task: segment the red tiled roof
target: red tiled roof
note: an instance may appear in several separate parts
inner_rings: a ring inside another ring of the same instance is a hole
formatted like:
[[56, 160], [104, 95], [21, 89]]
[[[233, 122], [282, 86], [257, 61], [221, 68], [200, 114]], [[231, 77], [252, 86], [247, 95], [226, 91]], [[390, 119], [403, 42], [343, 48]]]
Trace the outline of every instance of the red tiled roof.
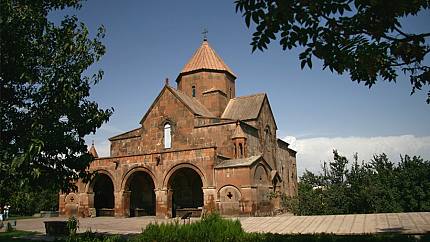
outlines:
[[181, 72], [181, 74], [199, 70], [212, 70], [223, 71], [227, 72], [233, 76], [236, 77], [236, 76], [233, 72], [216, 53], [209, 44], [207, 40], [204, 40], [201, 45], [197, 50], [192, 57], [184, 67]]

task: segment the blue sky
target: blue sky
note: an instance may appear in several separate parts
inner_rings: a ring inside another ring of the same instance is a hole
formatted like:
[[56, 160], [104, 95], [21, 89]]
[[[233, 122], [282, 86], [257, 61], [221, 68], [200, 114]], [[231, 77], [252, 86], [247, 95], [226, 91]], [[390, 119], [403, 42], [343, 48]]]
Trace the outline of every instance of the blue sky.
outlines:
[[[425, 103], [428, 88], [410, 96], [411, 87], [407, 76], [400, 75], [396, 83], [380, 82], [370, 89], [362, 84], [350, 81], [347, 75], [341, 76], [321, 69], [321, 63], [315, 60], [313, 69], [301, 70], [298, 58], [299, 50], [284, 52], [277, 42], [270, 45], [268, 51], [251, 53], [252, 29], [247, 28], [241, 15], [236, 13], [233, 1], [112, 1], [92, 0], [84, 3], [82, 9], [76, 12], [64, 11], [50, 15], [53, 21], [63, 14], [76, 14], [80, 20], [86, 23], [92, 33], [96, 32], [98, 26], [105, 25], [107, 32], [104, 41], [108, 52], [91, 71], [101, 68], [105, 73], [104, 79], [92, 89], [91, 97], [103, 107], [114, 107], [115, 111], [109, 122], [93, 135], [87, 137], [88, 144], [95, 140], [97, 151], [104, 156], [108, 155], [109, 145], [107, 138], [137, 127], [139, 121], [160, 91], [167, 76], [173, 84], [180, 71], [201, 43], [203, 29], [207, 27], [209, 43], [236, 74], [237, 95], [245, 95], [261, 92], [267, 92], [278, 126], [278, 136], [290, 142], [298, 152], [298, 167], [300, 172], [305, 169], [318, 170], [321, 161], [330, 159], [332, 148], [338, 148], [340, 153], [350, 157], [355, 151], [365, 160], [375, 153], [386, 152], [395, 160], [402, 154], [420, 155], [430, 160], [430, 106]], [[414, 18], [405, 20], [404, 25], [407, 31], [429, 31], [430, 13], [426, 11]]]

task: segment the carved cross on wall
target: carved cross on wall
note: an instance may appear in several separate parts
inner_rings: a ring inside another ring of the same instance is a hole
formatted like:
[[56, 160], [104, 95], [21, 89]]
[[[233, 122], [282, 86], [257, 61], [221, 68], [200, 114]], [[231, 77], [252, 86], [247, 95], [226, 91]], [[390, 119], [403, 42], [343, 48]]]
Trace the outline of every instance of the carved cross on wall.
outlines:
[[227, 196], [230, 200], [233, 196], [231, 192], [228, 192]]

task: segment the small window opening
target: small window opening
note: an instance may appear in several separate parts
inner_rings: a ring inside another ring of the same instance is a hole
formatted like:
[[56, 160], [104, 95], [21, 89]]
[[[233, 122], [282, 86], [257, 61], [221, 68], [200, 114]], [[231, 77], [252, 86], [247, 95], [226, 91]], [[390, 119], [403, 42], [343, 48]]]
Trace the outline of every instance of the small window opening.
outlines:
[[171, 125], [168, 123], [167, 122], [164, 126], [164, 148], [171, 148]]
[[231, 192], [228, 192], [227, 197], [230, 199], [232, 199], [233, 196]]
[[195, 97], [196, 95], [196, 90], [195, 86], [192, 86], [192, 97]]
[[240, 152], [240, 156], [242, 159], [243, 155], [243, 146], [240, 142], [239, 146]]

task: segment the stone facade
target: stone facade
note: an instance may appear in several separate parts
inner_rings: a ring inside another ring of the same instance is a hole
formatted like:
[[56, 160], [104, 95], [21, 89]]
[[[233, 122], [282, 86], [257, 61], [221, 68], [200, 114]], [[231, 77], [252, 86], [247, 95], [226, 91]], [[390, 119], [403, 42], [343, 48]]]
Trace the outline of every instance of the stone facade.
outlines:
[[91, 164], [89, 170], [96, 173], [90, 183], [77, 182], [78, 192], [60, 195], [60, 214], [65, 215], [92, 216], [137, 216], [154, 215], [158, 217], [174, 217], [191, 211], [194, 217], [204, 212], [218, 211], [226, 215], [269, 215], [281, 206], [277, 198], [271, 198], [270, 194], [284, 194], [294, 197], [297, 193], [296, 152], [288, 147], [288, 143], [276, 138], [277, 127], [266, 93], [240, 97], [236, 97], [235, 82], [236, 76], [209, 45], [205, 39], [200, 47], [176, 79], [177, 89], [166, 83], [162, 90], [141, 120], [138, 128], [109, 139], [111, 143], [110, 157], [98, 158], [94, 145], [89, 150], [96, 158]]

